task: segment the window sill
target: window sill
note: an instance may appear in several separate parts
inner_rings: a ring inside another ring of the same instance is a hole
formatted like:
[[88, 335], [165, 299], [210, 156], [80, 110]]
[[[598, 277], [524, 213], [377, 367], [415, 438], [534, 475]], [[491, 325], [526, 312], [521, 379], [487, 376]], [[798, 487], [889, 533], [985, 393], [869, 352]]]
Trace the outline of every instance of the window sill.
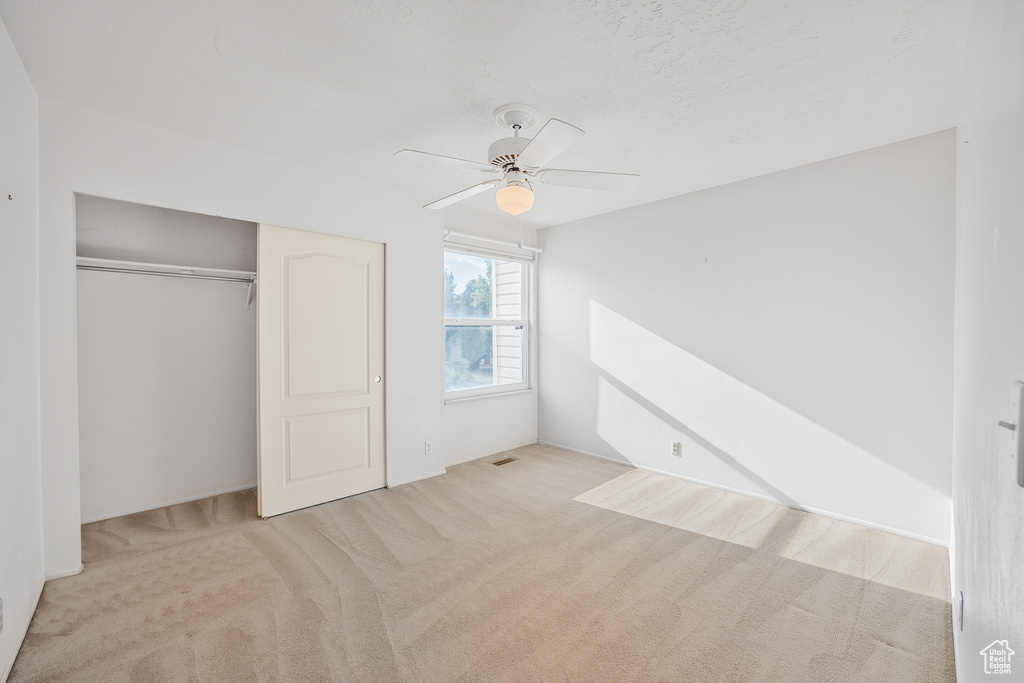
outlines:
[[454, 404], [468, 402], [484, 399], [489, 399], [501, 397], [506, 397], [532, 393], [533, 389], [529, 387], [525, 388], [507, 391], [494, 392], [461, 397], [456, 396], [446, 397], [443, 402], [445, 405], [450, 404]]

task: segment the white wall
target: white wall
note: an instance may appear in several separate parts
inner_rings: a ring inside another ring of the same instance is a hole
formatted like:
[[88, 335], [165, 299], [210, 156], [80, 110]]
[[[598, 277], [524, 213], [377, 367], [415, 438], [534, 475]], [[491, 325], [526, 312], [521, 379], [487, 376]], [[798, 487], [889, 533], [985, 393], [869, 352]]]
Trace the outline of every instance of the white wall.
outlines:
[[438, 438], [441, 428], [443, 335], [439, 332], [442, 313], [442, 216], [421, 210], [418, 198], [267, 158], [129, 123], [43, 99], [40, 103], [41, 335], [42, 375], [43, 483], [45, 507], [46, 571], [51, 574], [76, 570], [80, 565], [79, 467], [77, 425], [75, 323], [75, 251], [74, 192], [157, 206], [386, 242], [386, 280], [387, 452], [390, 485], [443, 473], [443, 454], [424, 455], [423, 441]]
[[33, 613], [43, 581], [43, 557], [40, 470], [38, 263], [39, 218], [38, 211], [38, 100], [4, 26], [0, 23], [0, 176], [0, 597], [3, 601], [3, 630], [0, 634], [0, 680], [5, 680]]
[[75, 199], [76, 229], [76, 248], [78, 256], [182, 265], [255, 272], [257, 255], [257, 228], [256, 223], [112, 200], [79, 194]]
[[[508, 395], [496, 395], [446, 401], [443, 410], [443, 443], [444, 463], [448, 466], [537, 442], [537, 362], [532, 362], [529, 367], [530, 390]], [[514, 220], [500, 220], [488, 214], [448, 209], [445, 215], [445, 227], [456, 232], [536, 246], [537, 230]], [[532, 252], [492, 245], [482, 241], [460, 237], [452, 239], [471, 246], [502, 249], [521, 256], [529, 256]], [[531, 329], [533, 361], [537, 358], [537, 334], [535, 324]], [[443, 286], [439, 273], [438, 286]]]
[[[80, 478], [75, 327], [75, 192], [154, 206], [348, 236], [386, 243], [386, 374], [388, 482], [391, 486], [443, 473], [443, 464], [536, 439], [528, 396], [480, 403], [446, 425], [443, 409], [443, 225], [454, 218], [421, 209], [423, 199], [312, 169], [127, 122], [44, 99], [40, 102], [40, 287], [41, 396], [45, 561], [48, 576], [79, 570]], [[447, 450], [457, 450], [468, 432], [476, 452], [449, 457]], [[516, 239], [504, 222], [496, 228], [507, 239]], [[424, 441], [435, 442], [434, 455], [425, 456]]]
[[[246, 308], [247, 283], [175, 278], [80, 270], [77, 275], [79, 437], [82, 521], [92, 521], [256, 485], [256, 305]], [[256, 271], [256, 224], [79, 195], [76, 200], [77, 250], [80, 256], [247, 271]]]
[[[954, 135], [944, 132], [545, 230], [540, 264], [540, 440], [941, 543], [948, 541], [950, 520], [952, 317], [954, 242]], [[672, 440], [682, 441], [682, 458], [669, 454]]]
[[1012, 383], [1024, 379], [1024, 100], [1024, 4], [1008, 0], [972, 2], [957, 151], [957, 233], [953, 490], [954, 512], [954, 545], [951, 557], [954, 596], [964, 591], [964, 631], [955, 630], [959, 681], [987, 681], [980, 651], [993, 641], [1007, 639], [1017, 655], [1010, 660], [1017, 680], [1024, 680], [1024, 489], [1016, 484], [1013, 434], [997, 426], [997, 421], [1017, 422], [1010, 405]]

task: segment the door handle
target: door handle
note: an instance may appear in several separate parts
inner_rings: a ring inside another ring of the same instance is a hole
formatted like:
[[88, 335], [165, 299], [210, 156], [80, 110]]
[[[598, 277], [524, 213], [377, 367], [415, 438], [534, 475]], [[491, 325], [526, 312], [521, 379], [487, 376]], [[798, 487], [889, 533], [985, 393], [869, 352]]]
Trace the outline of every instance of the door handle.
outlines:
[[376, 383], [380, 383], [382, 380], [381, 376], [379, 375], [375, 375], [373, 381]]

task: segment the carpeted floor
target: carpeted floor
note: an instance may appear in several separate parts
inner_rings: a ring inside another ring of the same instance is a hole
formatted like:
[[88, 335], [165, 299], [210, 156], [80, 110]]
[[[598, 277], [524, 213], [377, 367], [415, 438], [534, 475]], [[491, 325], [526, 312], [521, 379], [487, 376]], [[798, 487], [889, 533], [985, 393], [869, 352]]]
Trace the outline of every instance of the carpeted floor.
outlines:
[[[454, 467], [443, 477], [338, 501], [264, 521], [256, 519], [254, 491], [230, 494], [83, 526], [84, 573], [48, 583], [9, 681], [360, 681], [758, 681], [791, 683], [833, 681], [954, 681], [947, 552], [939, 547], [554, 449], [533, 446]], [[490, 465], [508, 454], [519, 460], [502, 466]]]

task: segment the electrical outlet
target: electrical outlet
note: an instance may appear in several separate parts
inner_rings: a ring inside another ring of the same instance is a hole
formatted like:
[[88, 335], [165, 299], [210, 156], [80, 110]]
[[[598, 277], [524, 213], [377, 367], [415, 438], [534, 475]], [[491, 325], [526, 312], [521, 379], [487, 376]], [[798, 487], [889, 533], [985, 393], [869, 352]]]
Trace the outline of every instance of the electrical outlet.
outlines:
[[673, 441], [671, 444], [671, 453], [673, 456], [682, 457], [682, 446], [681, 442], [677, 441]]
[[433, 446], [432, 441], [426, 441], [425, 444], [425, 454], [430, 456], [433, 452]]

